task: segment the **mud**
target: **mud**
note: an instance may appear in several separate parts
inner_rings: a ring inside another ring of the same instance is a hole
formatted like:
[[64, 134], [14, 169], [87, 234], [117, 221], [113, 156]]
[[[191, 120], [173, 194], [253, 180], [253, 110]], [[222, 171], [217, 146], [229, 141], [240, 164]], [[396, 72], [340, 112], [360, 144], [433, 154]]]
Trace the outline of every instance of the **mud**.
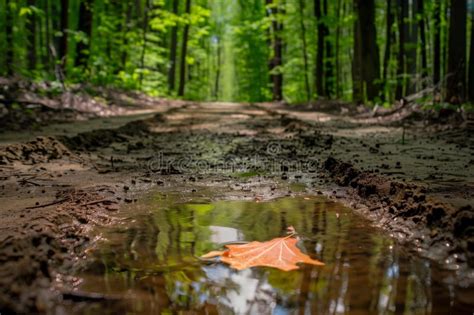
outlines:
[[62, 142], [54, 138], [48, 137], [38, 137], [36, 140], [25, 143], [12, 145], [0, 149], [0, 164], [7, 165], [15, 161], [28, 165], [47, 162], [51, 160], [62, 158], [66, 156], [69, 157], [74, 156], [65, 146]]
[[204, 189], [217, 190], [223, 187], [234, 192], [226, 197], [259, 201], [293, 194], [297, 189], [313, 195], [324, 194], [347, 203], [415, 252], [431, 258], [444, 268], [456, 271], [454, 285], [472, 286], [473, 248], [473, 211], [472, 207], [473, 167], [472, 159], [473, 147], [469, 130], [444, 128], [434, 131], [420, 125], [392, 126], [392, 121], [376, 123], [364, 119], [342, 118], [333, 113], [295, 111], [262, 105], [215, 103], [194, 103], [162, 105], [156, 106], [156, 115], [99, 128], [77, 128], [78, 132], [67, 133], [48, 130], [48, 136], [24, 143], [14, 143], [0, 147], [0, 197], [2, 201], [0, 250], [2, 283], [0, 297], [0, 310], [6, 312], [44, 312], [68, 293], [47, 289], [55, 279], [68, 274], [95, 240], [91, 238], [93, 227], [116, 224], [116, 211], [120, 211], [120, 203], [134, 203], [137, 197], [150, 190], [164, 191], [179, 188], [184, 192], [197, 194]]
[[[358, 170], [352, 165], [330, 157], [325, 161], [324, 166], [330, 176], [338, 184], [345, 187], [350, 187], [349, 196], [368, 207], [369, 215], [378, 219], [378, 225], [391, 231], [396, 231], [397, 238], [401, 241], [416, 244], [418, 251], [423, 250], [428, 256], [432, 250], [433, 258], [443, 256], [454, 263], [450, 268], [461, 269], [461, 265], [467, 263], [468, 266], [462, 266], [465, 271], [474, 266], [474, 212], [472, 206], [468, 204], [457, 209], [451, 205], [441, 202], [431, 196], [427, 195], [427, 189], [418, 185], [387, 179], [387, 178]], [[437, 248], [435, 255], [433, 248]]]

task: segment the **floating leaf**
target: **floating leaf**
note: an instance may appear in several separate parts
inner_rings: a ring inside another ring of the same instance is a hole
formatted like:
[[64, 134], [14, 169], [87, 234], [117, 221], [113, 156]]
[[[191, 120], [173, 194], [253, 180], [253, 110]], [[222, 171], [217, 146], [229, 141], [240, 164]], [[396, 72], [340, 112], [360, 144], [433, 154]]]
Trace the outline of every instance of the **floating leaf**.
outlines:
[[260, 242], [256, 241], [245, 244], [233, 245], [226, 245], [227, 250], [221, 251], [213, 251], [202, 256], [202, 258], [210, 258], [220, 256], [221, 261], [228, 264], [233, 268], [240, 270], [246, 269], [252, 267], [263, 266], [275, 268], [286, 271], [299, 269], [296, 263], [304, 263], [321, 266], [325, 263], [313, 259], [301, 252], [296, 245], [297, 241], [292, 234], [286, 237], [276, 238], [266, 242]]

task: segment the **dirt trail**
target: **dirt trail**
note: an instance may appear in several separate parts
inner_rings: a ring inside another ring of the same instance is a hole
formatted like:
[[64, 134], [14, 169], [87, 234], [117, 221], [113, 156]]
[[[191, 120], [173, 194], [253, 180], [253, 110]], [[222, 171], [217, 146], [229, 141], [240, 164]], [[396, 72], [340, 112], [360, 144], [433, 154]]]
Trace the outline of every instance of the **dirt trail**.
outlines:
[[[95, 240], [88, 237], [94, 225], [112, 224], [121, 203], [134, 202], [136, 195], [150, 189], [180, 188], [191, 193], [202, 187], [227, 187], [233, 189], [237, 197], [264, 200], [292, 193], [292, 184], [303, 184], [309, 194], [325, 194], [345, 202], [402, 241], [410, 242], [417, 251], [432, 258], [446, 263], [445, 267], [457, 271], [461, 285], [468, 285], [473, 281], [472, 267], [474, 263], [474, 214], [471, 206], [474, 187], [472, 135], [464, 129], [433, 133], [429, 130], [412, 126], [403, 128], [384, 123], [375, 126], [323, 113], [306, 113], [245, 104], [217, 103], [189, 103], [168, 107], [146, 117], [117, 119], [108, 125], [85, 122], [45, 130], [47, 136], [17, 145], [12, 138], [3, 138], [7, 144], [0, 148], [0, 198], [3, 204], [0, 215], [0, 310], [22, 312], [48, 310], [54, 300], [61, 297], [61, 292], [46, 290], [59, 274], [66, 274]], [[16, 135], [20, 139], [30, 139], [31, 135]]]

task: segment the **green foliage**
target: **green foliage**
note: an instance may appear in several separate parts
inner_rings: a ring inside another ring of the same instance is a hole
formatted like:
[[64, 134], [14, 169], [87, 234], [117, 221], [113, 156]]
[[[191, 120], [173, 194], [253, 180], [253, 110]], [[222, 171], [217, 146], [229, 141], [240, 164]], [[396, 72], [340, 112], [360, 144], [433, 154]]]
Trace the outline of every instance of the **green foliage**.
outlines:
[[[352, 100], [354, 50], [354, 24], [358, 17], [354, 12], [354, 0], [320, 1], [324, 13], [318, 21], [315, 16], [315, 1], [303, 1], [304, 7], [301, 13], [299, 1], [268, 0], [191, 0], [191, 13], [185, 13], [185, 0], [68, 0], [67, 16], [63, 15], [62, 1], [0, 0], [0, 75], [15, 73], [36, 80], [59, 81], [57, 67], [61, 68], [67, 84], [82, 82], [126, 89], [141, 90], [153, 95], [169, 97], [176, 97], [180, 74], [184, 70], [185, 98], [195, 100], [216, 100], [258, 102], [272, 100], [272, 77], [282, 73], [284, 99], [292, 104], [307, 101], [305, 77], [309, 80], [311, 99], [322, 98], [316, 92], [316, 57], [318, 53], [318, 25], [325, 25], [328, 32], [325, 37], [324, 68], [333, 70], [324, 79], [329, 94], [323, 97]], [[420, 84], [420, 73], [425, 72], [431, 77], [434, 69], [432, 45], [434, 25], [435, 0], [424, 0], [424, 11], [411, 14], [405, 21], [410, 31], [422, 21], [426, 23], [427, 70], [421, 67], [421, 44], [418, 40], [399, 43], [399, 26], [398, 11], [395, 5], [391, 38], [386, 36], [387, 0], [375, 0], [375, 13], [376, 41], [381, 60], [388, 44], [391, 50], [386, 67], [387, 78], [375, 80], [382, 93], [372, 101], [383, 106], [394, 102], [397, 85], [402, 84], [406, 94], [411, 83], [418, 91], [427, 84]], [[441, 0], [440, 29], [442, 46], [441, 77], [446, 77], [447, 49], [450, 1]], [[396, 74], [400, 67], [397, 58], [402, 43], [406, 51], [416, 50], [415, 72], [404, 66], [401, 76]], [[169, 91], [170, 81], [172, 34], [177, 29], [175, 80], [175, 89]], [[282, 64], [272, 65], [274, 39], [277, 34], [283, 41]], [[89, 3], [92, 14], [91, 31], [84, 27], [86, 23], [80, 9], [82, 3]], [[181, 65], [185, 26], [189, 26], [186, 57]], [[59, 57], [60, 43], [66, 36], [67, 54]], [[173, 1], [178, 1], [178, 13], [173, 12]], [[274, 23], [282, 24], [282, 29], [274, 30]], [[468, 21], [468, 39], [472, 22]], [[303, 38], [308, 46], [303, 50]], [[85, 60], [78, 60], [82, 53]], [[410, 13], [414, 10], [410, 1]], [[14, 60], [8, 63], [8, 55]], [[60, 20], [66, 16], [67, 21]]]

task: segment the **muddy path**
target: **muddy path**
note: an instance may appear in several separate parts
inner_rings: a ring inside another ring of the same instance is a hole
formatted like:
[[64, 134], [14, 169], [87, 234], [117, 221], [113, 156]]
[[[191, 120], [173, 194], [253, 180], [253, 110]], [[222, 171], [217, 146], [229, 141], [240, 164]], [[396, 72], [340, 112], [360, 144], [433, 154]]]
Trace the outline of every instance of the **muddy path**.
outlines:
[[474, 216], [472, 205], [474, 190], [474, 145], [471, 131], [467, 129], [438, 130], [418, 124], [399, 124], [391, 122], [377, 122], [323, 113], [310, 113], [263, 105], [220, 103], [184, 103], [147, 113], [143, 116], [96, 120], [49, 127], [33, 133], [3, 135], [0, 151], [0, 197], [2, 204], [0, 215], [0, 310], [6, 312], [47, 312], [55, 301], [68, 295], [50, 287], [63, 275], [67, 275], [96, 241], [91, 232], [95, 227], [115, 225], [122, 205], [134, 203], [138, 197], [151, 190], [178, 190], [191, 194], [199, 194], [201, 190], [229, 189], [228, 198], [262, 201], [290, 195], [302, 190], [309, 195], [325, 195], [348, 205], [419, 255], [428, 257], [450, 272], [451, 284], [465, 288], [472, 287], [474, 259]]

